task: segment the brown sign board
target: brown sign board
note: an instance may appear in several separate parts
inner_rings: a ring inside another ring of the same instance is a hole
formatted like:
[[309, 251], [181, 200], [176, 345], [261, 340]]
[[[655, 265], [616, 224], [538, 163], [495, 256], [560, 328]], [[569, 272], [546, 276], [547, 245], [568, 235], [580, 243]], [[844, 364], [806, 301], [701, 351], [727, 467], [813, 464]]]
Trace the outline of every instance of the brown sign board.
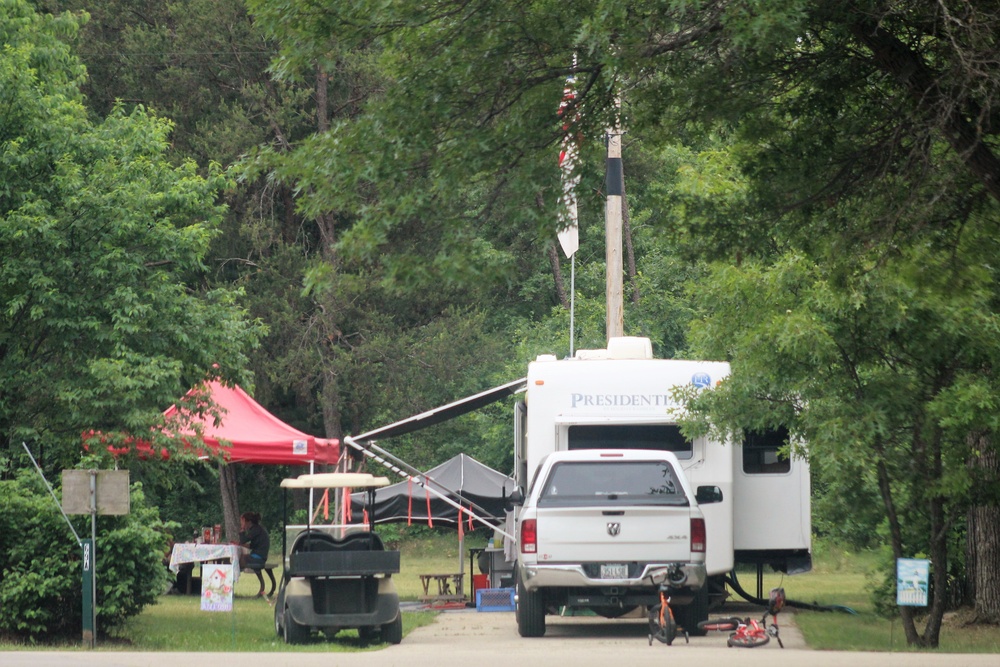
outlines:
[[96, 505], [97, 515], [126, 515], [130, 512], [129, 470], [64, 470], [62, 474], [62, 493], [63, 511], [67, 514], [92, 514], [91, 477], [95, 476]]

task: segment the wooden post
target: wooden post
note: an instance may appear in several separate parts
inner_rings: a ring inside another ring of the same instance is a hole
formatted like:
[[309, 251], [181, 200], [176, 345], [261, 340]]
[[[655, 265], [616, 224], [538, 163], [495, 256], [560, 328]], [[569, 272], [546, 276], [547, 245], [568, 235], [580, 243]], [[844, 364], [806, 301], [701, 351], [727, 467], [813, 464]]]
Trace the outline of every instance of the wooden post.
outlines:
[[621, 131], [617, 126], [609, 130], [607, 138], [606, 190], [607, 194], [606, 207], [606, 282], [607, 316], [606, 331], [608, 339], [623, 336], [623, 275], [622, 230], [623, 176], [621, 154]]

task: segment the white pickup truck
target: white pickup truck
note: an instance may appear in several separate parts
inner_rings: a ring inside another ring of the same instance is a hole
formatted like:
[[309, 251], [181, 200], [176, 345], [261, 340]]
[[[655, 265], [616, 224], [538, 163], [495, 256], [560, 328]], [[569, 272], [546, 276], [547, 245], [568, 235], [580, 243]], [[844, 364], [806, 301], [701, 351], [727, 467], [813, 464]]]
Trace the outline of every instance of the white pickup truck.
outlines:
[[[706, 533], [704, 516], [674, 453], [648, 450], [594, 449], [551, 453], [541, 461], [518, 517], [519, 549], [516, 568], [516, 612], [519, 634], [525, 638], [545, 635], [545, 613], [556, 613], [560, 607], [586, 607], [605, 617], [618, 617], [639, 606], [652, 606], [659, 602], [659, 583], [666, 577], [673, 601], [693, 608], [706, 598], [700, 594], [706, 582]], [[676, 610], [680, 624], [692, 630], [707, 610], [680, 607]], [[702, 503], [721, 501], [721, 492], [718, 487], [699, 488]]]

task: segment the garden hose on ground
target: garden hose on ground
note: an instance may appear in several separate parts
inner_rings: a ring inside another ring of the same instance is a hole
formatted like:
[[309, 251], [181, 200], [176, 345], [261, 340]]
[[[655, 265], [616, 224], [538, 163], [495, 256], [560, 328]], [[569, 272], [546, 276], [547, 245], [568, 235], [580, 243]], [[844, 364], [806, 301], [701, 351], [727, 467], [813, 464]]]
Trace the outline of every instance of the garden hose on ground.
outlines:
[[[809, 603], [788, 599], [784, 603], [792, 607], [806, 610], [827, 612], [836, 611], [852, 614], [858, 613], [849, 607], [839, 605], [821, 605], [814, 603]], [[739, 595], [748, 602], [765, 607], [769, 606], [769, 601], [753, 596], [744, 590], [738, 581], [736, 571], [732, 570], [730, 575], [725, 577], [726, 583]]]

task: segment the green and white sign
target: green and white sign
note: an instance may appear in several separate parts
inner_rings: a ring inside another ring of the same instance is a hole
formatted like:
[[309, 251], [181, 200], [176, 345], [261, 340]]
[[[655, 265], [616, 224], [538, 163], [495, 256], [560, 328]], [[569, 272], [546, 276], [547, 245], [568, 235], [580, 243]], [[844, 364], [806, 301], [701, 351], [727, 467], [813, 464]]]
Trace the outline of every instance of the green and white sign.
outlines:
[[897, 606], [928, 606], [929, 576], [929, 569], [930, 561], [926, 559], [911, 559], [899, 558], [897, 562]]

